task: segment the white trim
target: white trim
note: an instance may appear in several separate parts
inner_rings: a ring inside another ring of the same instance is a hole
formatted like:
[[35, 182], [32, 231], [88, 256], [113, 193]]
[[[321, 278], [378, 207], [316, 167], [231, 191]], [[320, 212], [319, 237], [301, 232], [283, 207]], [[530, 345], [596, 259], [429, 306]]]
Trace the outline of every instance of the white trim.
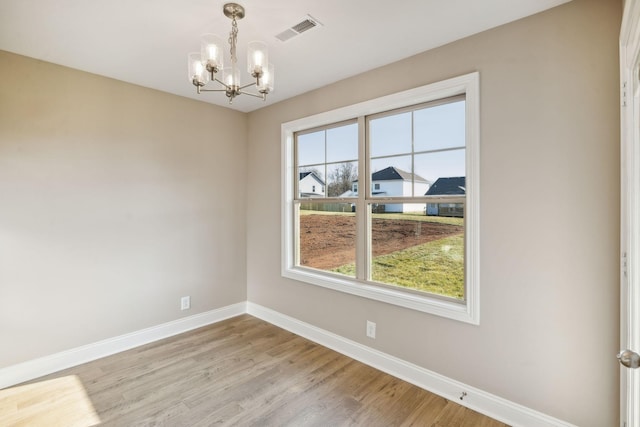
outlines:
[[[461, 76], [353, 105], [284, 123], [281, 127], [282, 143], [282, 173], [281, 177], [282, 193], [281, 275], [287, 278], [407, 308], [477, 325], [480, 321], [480, 237], [479, 188], [480, 130], [479, 73], [475, 72]], [[467, 143], [466, 148], [467, 178], [466, 195], [467, 199], [465, 256], [466, 268], [466, 300], [464, 304], [373, 285], [355, 280], [295, 266], [295, 252], [294, 197], [295, 179], [293, 156], [293, 136], [295, 132], [381, 112], [454, 96], [466, 93], [466, 125]]]
[[206, 312], [179, 319], [169, 322], [68, 350], [0, 369], [0, 389], [4, 388], [75, 366], [175, 335], [246, 313], [246, 301]]
[[[495, 419], [516, 427], [576, 427], [568, 423], [483, 391], [447, 377], [316, 327], [257, 304], [246, 301], [141, 330], [0, 369], [0, 389], [4, 388], [117, 353], [149, 343], [247, 313], [382, 371]], [[467, 393], [463, 401], [458, 399], [463, 391]]]
[[[637, 118], [640, 107], [640, 100], [638, 96], [638, 66], [640, 51], [640, 0], [626, 0], [624, 8], [620, 36], [621, 120], [621, 237], [620, 249], [621, 253], [620, 296], [621, 319], [620, 324], [620, 349], [629, 349], [640, 352], [640, 331], [638, 327], [640, 320], [640, 224], [638, 217], [640, 210], [640, 154], [638, 129], [640, 125]], [[621, 367], [620, 372], [620, 410], [621, 426], [640, 426], [640, 371]]]
[[[429, 391], [495, 419], [515, 427], [575, 427], [574, 425], [499, 397], [387, 354], [363, 345], [254, 303], [247, 302], [247, 313], [359, 361]], [[463, 391], [467, 393], [463, 400], [459, 399]]]

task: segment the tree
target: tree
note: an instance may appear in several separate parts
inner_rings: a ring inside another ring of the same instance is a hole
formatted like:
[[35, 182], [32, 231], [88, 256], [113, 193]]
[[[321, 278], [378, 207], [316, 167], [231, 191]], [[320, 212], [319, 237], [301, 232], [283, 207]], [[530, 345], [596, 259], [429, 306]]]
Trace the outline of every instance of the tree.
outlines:
[[327, 197], [337, 197], [352, 188], [352, 182], [358, 179], [358, 173], [356, 163], [345, 162], [337, 165], [328, 175]]

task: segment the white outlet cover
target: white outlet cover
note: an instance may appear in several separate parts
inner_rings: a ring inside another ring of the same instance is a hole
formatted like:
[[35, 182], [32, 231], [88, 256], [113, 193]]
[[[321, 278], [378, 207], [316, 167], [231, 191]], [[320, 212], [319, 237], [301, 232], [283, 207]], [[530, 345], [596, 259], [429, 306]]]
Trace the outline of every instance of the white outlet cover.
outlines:
[[366, 333], [367, 337], [374, 338], [375, 340], [376, 334], [376, 324], [375, 322], [367, 321], [366, 326]]
[[181, 310], [191, 309], [190, 308], [190, 296], [186, 296], [181, 298]]

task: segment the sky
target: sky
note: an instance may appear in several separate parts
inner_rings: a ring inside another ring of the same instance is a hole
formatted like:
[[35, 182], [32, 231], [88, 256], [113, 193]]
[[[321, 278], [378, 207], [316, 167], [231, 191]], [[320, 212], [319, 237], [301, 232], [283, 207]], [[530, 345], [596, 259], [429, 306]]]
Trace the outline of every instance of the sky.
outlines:
[[[412, 140], [414, 173], [432, 182], [441, 177], [465, 176], [465, 100], [459, 101], [433, 106], [419, 110], [390, 115], [376, 115], [369, 120], [369, 135], [371, 159], [370, 172], [372, 173], [390, 166], [394, 166], [408, 172], [412, 172]], [[352, 123], [298, 136], [298, 166], [303, 170], [314, 168], [323, 172], [321, 178], [325, 180], [324, 174], [330, 172], [335, 162], [357, 162], [358, 146], [357, 123]]]

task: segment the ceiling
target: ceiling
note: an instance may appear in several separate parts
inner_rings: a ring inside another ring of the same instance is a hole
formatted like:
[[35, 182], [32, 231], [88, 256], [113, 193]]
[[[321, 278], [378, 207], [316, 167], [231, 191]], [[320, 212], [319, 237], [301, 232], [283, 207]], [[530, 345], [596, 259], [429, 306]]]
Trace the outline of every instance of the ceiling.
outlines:
[[[246, 42], [260, 39], [268, 44], [270, 61], [275, 65], [275, 89], [265, 102], [252, 97], [240, 96], [230, 105], [222, 93], [197, 94], [187, 77], [187, 53], [199, 50], [200, 34], [216, 33], [226, 41], [232, 22], [222, 14], [224, 0], [0, 0], [0, 49], [143, 86], [247, 112], [254, 110], [331, 83], [564, 3], [569, 0], [280, 0], [239, 0], [246, 10], [246, 17], [238, 22], [238, 55], [244, 84], [251, 78], [245, 71]], [[323, 24], [283, 42], [274, 37], [303, 20], [308, 14]]]

